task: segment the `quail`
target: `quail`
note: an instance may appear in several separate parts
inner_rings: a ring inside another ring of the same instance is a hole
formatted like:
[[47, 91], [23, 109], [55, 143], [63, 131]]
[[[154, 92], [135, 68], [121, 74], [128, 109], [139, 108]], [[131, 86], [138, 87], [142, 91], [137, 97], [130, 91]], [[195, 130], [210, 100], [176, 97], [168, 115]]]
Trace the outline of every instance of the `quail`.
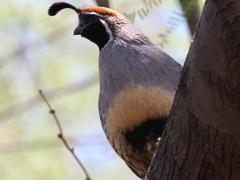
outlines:
[[182, 67], [168, 55], [150, 41], [144, 34], [137, 30], [119, 13], [109, 8], [93, 6], [89, 6], [77, 8], [68, 3], [62, 2], [56, 2], [49, 8], [48, 15], [53, 16], [63, 9], [69, 8], [75, 11], [78, 15], [79, 23], [74, 31], [74, 35], [80, 35], [96, 44], [99, 49], [99, 71], [100, 83], [99, 106], [99, 112], [102, 126], [107, 138], [114, 149], [119, 155], [138, 177], [144, 178], [151, 161], [151, 159], [162, 134], [169, 115], [179, 80]]

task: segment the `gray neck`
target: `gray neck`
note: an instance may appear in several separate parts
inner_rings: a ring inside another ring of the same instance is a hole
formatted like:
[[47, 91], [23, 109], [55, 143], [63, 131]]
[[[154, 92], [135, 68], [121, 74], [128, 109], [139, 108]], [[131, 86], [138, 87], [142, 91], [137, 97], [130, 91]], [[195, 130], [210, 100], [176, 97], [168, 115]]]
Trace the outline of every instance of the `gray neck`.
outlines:
[[138, 44], [142, 44], [140, 45], [147, 44], [152, 44], [148, 38], [140, 32], [137, 30], [130, 24], [128, 22], [124, 17], [116, 17], [112, 16], [105, 19], [105, 20], [108, 25], [108, 26], [111, 31], [113, 38], [113, 39], [117, 40], [116, 39], [126, 42], [124, 43]]

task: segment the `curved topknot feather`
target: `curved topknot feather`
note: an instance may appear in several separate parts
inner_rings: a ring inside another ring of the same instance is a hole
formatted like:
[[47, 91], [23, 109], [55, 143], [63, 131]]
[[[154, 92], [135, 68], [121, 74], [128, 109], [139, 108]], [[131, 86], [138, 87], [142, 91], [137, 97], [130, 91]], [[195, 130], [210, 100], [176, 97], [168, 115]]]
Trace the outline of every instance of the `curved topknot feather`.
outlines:
[[64, 2], [58, 2], [53, 4], [52, 4], [48, 10], [48, 15], [53, 16], [54, 16], [60, 11], [63, 9], [68, 8], [72, 9], [76, 12], [78, 13], [81, 11], [72, 5], [68, 3]]

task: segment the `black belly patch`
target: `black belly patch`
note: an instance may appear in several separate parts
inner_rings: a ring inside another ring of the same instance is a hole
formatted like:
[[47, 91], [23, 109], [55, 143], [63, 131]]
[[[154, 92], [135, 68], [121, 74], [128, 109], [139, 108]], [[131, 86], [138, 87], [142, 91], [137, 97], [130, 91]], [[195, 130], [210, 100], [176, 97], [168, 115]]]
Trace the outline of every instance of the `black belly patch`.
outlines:
[[143, 123], [126, 132], [125, 131], [125, 135], [126, 141], [127, 141], [132, 145], [137, 148], [142, 148], [150, 141], [157, 140], [157, 138], [162, 136], [163, 131], [167, 120], [167, 117], [160, 117], [158, 118], [148, 119]]

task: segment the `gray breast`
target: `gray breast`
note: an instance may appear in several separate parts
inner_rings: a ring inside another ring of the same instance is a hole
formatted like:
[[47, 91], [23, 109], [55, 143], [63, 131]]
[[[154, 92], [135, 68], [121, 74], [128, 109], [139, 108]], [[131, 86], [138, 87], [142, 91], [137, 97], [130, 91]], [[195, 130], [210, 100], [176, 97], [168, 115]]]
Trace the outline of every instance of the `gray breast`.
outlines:
[[100, 53], [99, 58], [100, 87], [99, 104], [100, 115], [101, 115], [104, 122], [104, 115], [115, 95], [120, 91], [128, 86], [132, 84], [141, 85], [148, 87], [157, 86], [170, 92], [175, 92], [177, 87], [180, 75], [181, 70], [181, 66], [169, 56], [162, 51], [157, 47], [150, 43], [142, 45], [136, 42], [132, 44], [124, 41], [119, 40], [115, 40], [110, 42], [104, 47]]

